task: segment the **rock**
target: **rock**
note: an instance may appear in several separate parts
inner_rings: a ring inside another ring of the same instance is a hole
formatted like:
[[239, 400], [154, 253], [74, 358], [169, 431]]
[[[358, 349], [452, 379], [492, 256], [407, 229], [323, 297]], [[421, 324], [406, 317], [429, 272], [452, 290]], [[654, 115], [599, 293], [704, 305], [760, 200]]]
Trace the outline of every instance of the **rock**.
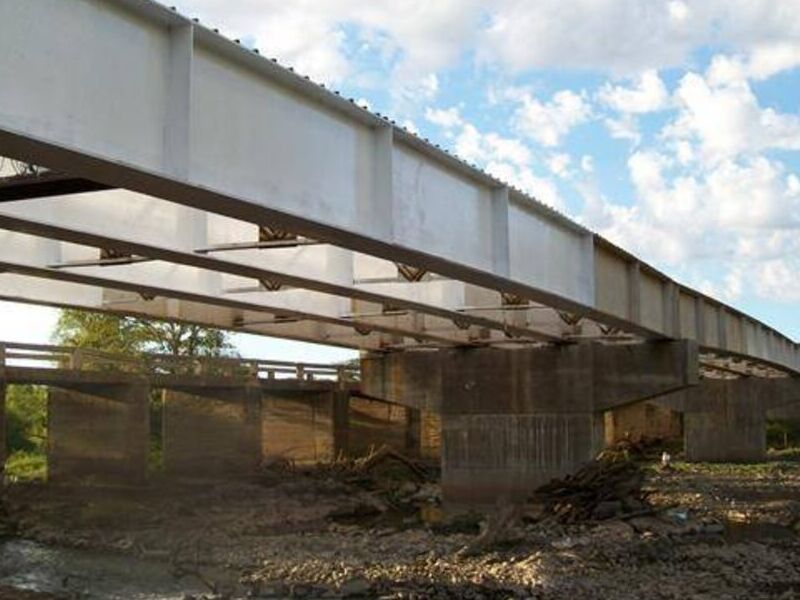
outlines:
[[347, 597], [353, 597], [366, 596], [371, 591], [372, 587], [371, 583], [366, 579], [359, 577], [355, 577], [345, 581], [340, 587], [339, 590], [342, 596]]

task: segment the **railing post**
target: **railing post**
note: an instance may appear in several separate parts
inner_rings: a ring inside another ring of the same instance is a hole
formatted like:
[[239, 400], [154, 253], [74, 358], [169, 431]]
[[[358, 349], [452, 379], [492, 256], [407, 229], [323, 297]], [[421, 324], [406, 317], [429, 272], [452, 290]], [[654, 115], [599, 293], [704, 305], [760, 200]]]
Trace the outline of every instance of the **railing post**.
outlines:
[[72, 352], [70, 359], [70, 369], [75, 370], [81, 370], [83, 362], [83, 354], [80, 348], [75, 348]]
[[296, 378], [301, 381], [305, 379], [305, 369], [304, 365], [300, 364], [296, 365]]

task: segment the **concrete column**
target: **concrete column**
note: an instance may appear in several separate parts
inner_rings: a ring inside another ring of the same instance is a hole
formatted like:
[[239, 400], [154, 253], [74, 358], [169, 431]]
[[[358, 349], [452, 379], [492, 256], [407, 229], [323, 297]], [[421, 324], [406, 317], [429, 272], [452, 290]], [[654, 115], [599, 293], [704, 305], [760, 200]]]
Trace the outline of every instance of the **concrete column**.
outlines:
[[595, 427], [590, 358], [571, 353], [479, 349], [450, 353], [443, 370], [442, 411], [443, 446], [442, 465], [442, 485], [444, 498], [451, 504], [490, 504], [501, 498], [521, 501], [540, 484], [575, 470], [591, 458], [603, 435]]
[[77, 385], [69, 389], [48, 388], [48, 441], [47, 445], [48, 481], [56, 483], [94, 482], [109, 483], [142, 483], [146, 477], [149, 428], [149, 383], [132, 383], [128, 384], [95, 384]]
[[494, 503], [500, 498], [522, 500], [541, 484], [574, 471], [596, 454], [603, 444], [603, 411], [697, 383], [696, 347], [688, 343], [664, 342], [611, 346], [584, 344], [560, 347], [508, 349], [484, 348], [448, 350], [371, 357], [362, 362], [362, 390], [371, 395], [441, 414], [442, 423], [442, 482], [444, 499], [451, 504], [474, 505]]
[[192, 389], [192, 393], [176, 390], [165, 390], [163, 428], [164, 466], [168, 474], [183, 477], [199, 477], [228, 478], [253, 474], [261, 462], [261, 425], [260, 416], [261, 390], [258, 384], [233, 387], [211, 387]]

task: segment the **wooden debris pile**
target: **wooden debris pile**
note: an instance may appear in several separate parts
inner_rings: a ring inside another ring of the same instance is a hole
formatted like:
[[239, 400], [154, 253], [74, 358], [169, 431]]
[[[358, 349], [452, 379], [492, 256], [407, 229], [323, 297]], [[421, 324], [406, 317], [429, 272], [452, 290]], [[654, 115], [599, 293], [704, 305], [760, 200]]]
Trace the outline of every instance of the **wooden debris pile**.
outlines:
[[563, 524], [591, 521], [599, 521], [612, 518], [629, 518], [653, 513], [647, 501], [647, 493], [642, 490], [644, 474], [641, 468], [625, 454], [613, 451], [603, 453], [595, 460], [589, 463], [577, 472], [562, 479], [556, 479], [538, 488], [532, 496], [532, 502], [543, 506], [543, 514]]

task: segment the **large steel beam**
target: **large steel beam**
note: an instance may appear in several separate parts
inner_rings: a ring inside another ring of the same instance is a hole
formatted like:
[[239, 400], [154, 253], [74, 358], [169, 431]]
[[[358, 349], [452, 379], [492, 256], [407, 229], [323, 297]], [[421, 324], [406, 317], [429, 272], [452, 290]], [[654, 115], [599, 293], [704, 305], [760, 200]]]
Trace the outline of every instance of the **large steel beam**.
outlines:
[[[563, 321], [556, 311], [542, 306], [528, 308], [530, 304], [505, 307], [502, 295], [495, 291], [439, 277], [411, 283], [402, 279], [394, 263], [323, 244], [257, 247], [258, 231], [254, 225], [217, 216], [153, 198], [121, 190], [9, 204], [0, 210], [0, 228], [191, 266], [292, 287], [298, 287], [354, 299], [351, 315], [380, 311], [387, 307], [441, 318], [463, 329], [472, 328], [469, 334], [484, 343], [507, 337], [561, 342], [581, 328], [596, 336], [602, 334], [597, 326], [586, 322], [578, 328]], [[144, 214], [156, 214], [160, 217], [148, 228], [139, 227]], [[486, 336], [485, 329], [501, 332], [500, 336]]]
[[[0, 80], [15, 83], [0, 88], [0, 145], [8, 155], [116, 187], [122, 187], [255, 223], [270, 223], [317, 239], [529, 299], [647, 337], [691, 337], [707, 348], [753, 357], [794, 370], [800, 369], [798, 345], [755, 320], [681, 286], [573, 222], [341, 98], [150, 0], [5, 0], [0, 3]], [[59, 36], [41, 24], [59, 22]]]
[[402, 338], [373, 329], [357, 332], [351, 327], [275, 315], [247, 303], [219, 300], [210, 303], [206, 298], [155, 287], [127, 286], [118, 283], [115, 287], [104, 287], [102, 283], [83, 276], [68, 274], [59, 279], [46, 278], [46, 274], [30, 268], [15, 267], [15, 272], [8, 272], [9, 265], [0, 264], [0, 299], [62, 308], [70, 308], [182, 322], [241, 332], [356, 349], [370, 348], [376, 350], [403, 346]]

